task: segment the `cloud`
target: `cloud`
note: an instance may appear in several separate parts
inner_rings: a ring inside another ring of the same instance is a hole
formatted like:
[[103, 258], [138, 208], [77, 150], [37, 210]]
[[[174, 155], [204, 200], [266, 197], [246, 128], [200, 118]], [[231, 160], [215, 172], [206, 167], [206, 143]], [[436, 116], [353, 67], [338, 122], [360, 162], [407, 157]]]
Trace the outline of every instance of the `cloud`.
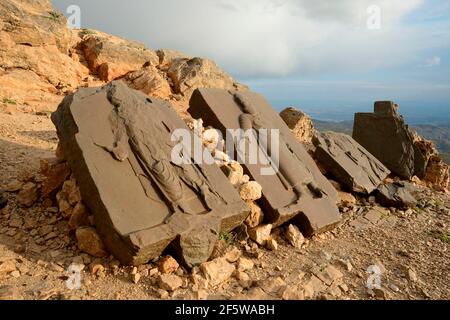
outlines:
[[[319, 74], [333, 72], [364, 71], [403, 64], [415, 58], [414, 53], [424, 44], [416, 28], [404, 26], [401, 22], [406, 15], [422, 5], [423, 0], [249, 0], [192, 0], [188, 1], [170, 0], [151, 1], [137, 0], [133, 1], [105, 0], [92, 1], [84, 0], [58, 0], [53, 3], [60, 8], [77, 2], [82, 8], [82, 24], [86, 27], [96, 27], [104, 31], [143, 41], [152, 48], [174, 48], [191, 55], [209, 57], [234, 75], [238, 77], [304, 75]], [[377, 5], [381, 10], [381, 30], [367, 30], [366, 23], [368, 18], [367, 7]]]
[[431, 58], [426, 60], [424, 66], [427, 67], [431, 67], [440, 66], [441, 64], [441, 58], [436, 56], [435, 56]]

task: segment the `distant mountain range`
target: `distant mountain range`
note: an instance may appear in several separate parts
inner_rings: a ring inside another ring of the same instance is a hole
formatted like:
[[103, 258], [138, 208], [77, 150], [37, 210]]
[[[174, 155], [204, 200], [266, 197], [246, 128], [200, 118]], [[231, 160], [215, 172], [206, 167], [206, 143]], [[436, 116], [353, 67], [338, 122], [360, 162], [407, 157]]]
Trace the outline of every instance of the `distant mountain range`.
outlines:
[[[418, 133], [418, 134], [427, 139], [433, 141], [441, 154], [444, 160], [450, 165], [450, 124], [440, 125], [416, 124], [410, 127]], [[314, 125], [317, 130], [322, 131], [331, 131], [340, 132], [352, 135], [353, 125], [353, 121], [340, 121], [336, 122], [326, 121], [317, 120], [313, 119]]]

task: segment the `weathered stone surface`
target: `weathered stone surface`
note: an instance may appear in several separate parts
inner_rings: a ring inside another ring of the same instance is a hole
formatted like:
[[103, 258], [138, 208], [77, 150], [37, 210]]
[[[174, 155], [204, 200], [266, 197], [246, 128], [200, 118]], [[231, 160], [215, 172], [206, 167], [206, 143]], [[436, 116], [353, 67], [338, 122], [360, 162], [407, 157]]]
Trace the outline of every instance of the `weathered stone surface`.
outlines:
[[449, 187], [449, 167], [441, 158], [438, 151], [433, 142], [427, 140], [420, 136], [415, 131], [411, 131], [413, 135], [415, 154], [414, 153], [415, 176], [425, 182], [428, 187], [443, 191]]
[[375, 102], [374, 113], [355, 113], [353, 132], [353, 138], [388, 168], [392, 172], [402, 178], [409, 179], [414, 175], [414, 152], [413, 135], [409, 130], [403, 119], [397, 112], [398, 106], [392, 102], [388, 101], [380, 101]]
[[180, 58], [185, 59], [190, 59], [192, 58], [178, 51], [169, 49], [157, 49], [156, 53], [159, 59], [159, 62], [160, 68], [167, 71], [171, 66], [173, 61]]
[[390, 172], [379, 160], [372, 155], [352, 138], [345, 134], [332, 132], [318, 133], [313, 140], [316, 147], [314, 155], [315, 158], [325, 170], [332, 174], [335, 179], [351, 191], [369, 194], [376, 189], [383, 180], [387, 177]]
[[157, 65], [159, 63], [159, 59], [155, 52], [145, 47], [143, 44], [126, 40], [121, 38], [106, 34], [97, 31], [94, 35], [85, 35], [80, 45], [91, 71], [97, 73], [100, 79], [106, 81], [110, 81], [124, 75], [129, 72], [140, 69], [146, 63]]
[[[224, 254], [224, 257], [228, 262], [233, 263], [235, 262], [241, 257], [242, 253], [240, 249], [234, 246]], [[228, 248], [230, 248], [229, 246]]]
[[24, 45], [26, 44], [33, 47], [56, 45], [62, 52], [66, 52], [69, 48], [70, 44], [70, 32], [66, 27], [66, 20], [63, 14], [54, 10], [50, 1], [45, 0], [31, 1], [7, 0], [9, 1], [2, 1], [0, 7], [0, 15], [5, 19], [2, 23], [2, 30], [7, 31], [15, 43]]
[[1, 261], [0, 262], [0, 276], [3, 276], [16, 270], [16, 268], [15, 261], [12, 259], [7, 259], [9, 260]]
[[238, 271], [248, 271], [252, 269], [253, 269], [254, 265], [253, 261], [247, 258], [242, 257], [237, 261], [237, 265], [236, 266]]
[[0, 1], [0, 97], [7, 98], [15, 103], [13, 107], [17, 110], [28, 112], [43, 110], [53, 110], [62, 99], [61, 93], [77, 87], [82, 79], [88, 74], [88, 69], [68, 55], [72, 42], [72, 33], [67, 27], [67, 21], [62, 12], [56, 11], [48, 0], [31, 1], [15, 0]]
[[84, 206], [81, 202], [76, 204], [72, 211], [69, 219], [68, 226], [70, 230], [75, 230], [78, 228], [82, 226], [89, 226], [90, 222], [89, 221], [89, 214], [85, 206]]
[[96, 228], [108, 250], [124, 264], [140, 264], [159, 256], [170, 243], [179, 249], [180, 259], [190, 266], [207, 260], [221, 231], [229, 231], [243, 222], [250, 210], [239, 197], [237, 192], [216, 165], [174, 165], [170, 162], [172, 149], [177, 144], [171, 140], [171, 133], [176, 129], [189, 129], [166, 102], [151, 99], [142, 93], [128, 88], [121, 81], [115, 81], [101, 89], [83, 89], [67, 97], [52, 116], [67, 160], [78, 183], [84, 204], [94, 215]]
[[231, 161], [229, 165], [221, 167], [222, 170], [226, 175], [233, 186], [239, 186], [243, 178], [244, 174], [243, 168], [242, 167], [239, 163], [235, 161]]
[[415, 176], [426, 182], [428, 186], [440, 190], [444, 190], [448, 188], [448, 165], [440, 158], [439, 153], [433, 143], [425, 139], [409, 128], [405, 123], [402, 116], [398, 114], [398, 106], [392, 102], [388, 101], [379, 101], [375, 102], [374, 113], [359, 113], [355, 114], [353, 134], [353, 138], [363, 146], [379, 160], [390, 170], [401, 178], [410, 180]]
[[[295, 217], [306, 234], [312, 234], [328, 230], [336, 225], [340, 219], [340, 215], [336, 206], [337, 198], [337, 192], [331, 184], [320, 172], [317, 166], [302, 145], [295, 138], [288, 127], [273, 108], [267, 102], [263, 97], [255, 93], [230, 91], [218, 89], [198, 89], [193, 93], [188, 111], [194, 118], [202, 118], [205, 124], [221, 131], [225, 138], [231, 130], [244, 129], [242, 130], [253, 129], [257, 132], [261, 129], [278, 129], [280, 134], [279, 153], [279, 170], [273, 170], [271, 165], [262, 166], [261, 162], [254, 164], [247, 160], [248, 153], [241, 160], [251, 179], [259, 183], [262, 187], [262, 198], [258, 201], [264, 212], [266, 221], [277, 226]], [[269, 145], [263, 141], [258, 140], [258, 146], [260, 150], [266, 150]], [[271, 172], [267, 174], [263, 169]]]
[[260, 184], [258, 182], [254, 181], [250, 181], [241, 185], [239, 193], [241, 198], [244, 200], [249, 201], [255, 201], [261, 198], [262, 194], [262, 188]]
[[413, 207], [416, 205], [417, 201], [411, 193], [414, 187], [409, 184], [401, 182], [396, 183], [391, 183], [382, 185], [377, 189], [376, 196], [377, 202], [383, 206], [388, 207], [404, 208]]
[[278, 244], [276, 240], [271, 238], [266, 241], [266, 247], [268, 250], [275, 251], [278, 249]]
[[252, 201], [247, 201], [248, 206], [249, 204], [250, 209], [250, 213], [247, 218], [246, 217], [245, 224], [250, 228], [254, 228], [261, 224], [262, 223], [264, 219], [264, 215], [261, 209], [257, 204]]
[[416, 176], [420, 179], [424, 178], [427, 170], [428, 162], [431, 156], [438, 154], [438, 152], [434, 145], [431, 141], [427, 140], [420, 136], [414, 131], [411, 130], [413, 136], [414, 150], [415, 150], [414, 157], [414, 172]]
[[36, 184], [32, 182], [28, 182], [23, 186], [21, 190], [18, 194], [17, 199], [20, 205], [25, 207], [29, 207], [33, 205], [37, 199], [38, 195], [37, 193], [38, 191], [37, 186]]
[[339, 197], [341, 201], [340, 204], [343, 207], [354, 207], [356, 204], [356, 199], [351, 193], [340, 191], [338, 191]]
[[200, 269], [201, 269], [206, 278], [212, 286], [215, 286], [226, 281], [231, 277], [235, 270], [235, 267], [224, 258], [218, 258], [211, 261], [205, 262], [200, 265]]
[[158, 262], [158, 268], [161, 273], [173, 273], [178, 269], [179, 265], [178, 263], [173, 257], [169, 256], [165, 256], [159, 261]]
[[4, 191], [9, 192], [16, 192], [20, 190], [23, 186], [23, 182], [22, 182], [18, 180], [14, 180], [10, 182], [4, 187]]
[[329, 286], [335, 282], [340, 281], [338, 280], [342, 279], [343, 275], [338, 269], [331, 265], [327, 265], [326, 267], [320, 268], [318, 267], [312, 270], [312, 271], [315, 275], [316, 276], [327, 285]]
[[19, 293], [16, 286], [10, 285], [2, 285], [4, 286], [0, 286], [0, 300], [21, 300], [22, 298]]
[[307, 115], [294, 107], [288, 107], [281, 112], [280, 116], [292, 131], [295, 137], [301, 142], [308, 143], [312, 143], [313, 138], [316, 134], [311, 118]]
[[96, 257], [103, 257], [107, 256], [103, 242], [98, 234], [94, 228], [90, 227], [81, 227], [76, 230], [76, 237], [78, 242], [78, 246], [80, 250], [89, 254]]
[[193, 91], [198, 88], [211, 88], [238, 89], [245, 90], [246, 87], [236, 82], [232, 77], [222, 70], [211, 60], [196, 57], [194, 58], [183, 58], [173, 59], [167, 73], [172, 80], [175, 93], [182, 94], [189, 99], [191, 96]]
[[65, 162], [61, 162], [55, 159], [49, 160], [41, 160], [41, 172], [46, 178], [42, 184], [41, 192], [43, 197], [47, 198], [55, 196], [57, 191], [61, 188], [65, 180], [69, 178], [71, 171], [69, 165]]
[[158, 278], [158, 282], [160, 286], [163, 290], [173, 291], [181, 287], [183, 283], [182, 279], [179, 276], [171, 274], [161, 274]]
[[236, 274], [236, 278], [238, 281], [240, 286], [244, 287], [242, 288], [247, 288], [251, 286], [253, 282], [247, 273], [243, 271], [237, 271]]
[[286, 239], [293, 247], [300, 248], [302, 244], [303, 244], [305, 240], [302, 233], [299, 230], [297, 226], [290, 224], [286, 229], [285, 233], [284, 235]]
[[165, 78], [163, 73], [159, 71], [156, 67], [150, 65], [138, 70], [129, 72], [121, 79], [126, 82], [129, 87], [143, 92], [148, 95], [156, 98], [165, 99], [169, 98], [172, 92], [170, 86], [168, 82]]
[[442, 160], [438, 155], [434, 155], [430, 157], [430, 158], [427, 164], [426, 174], [425, 175], [424, 180], [429, 186], [438, 190], [443, 190], [448, 189], [450, 180], [449, 177], [449, 166], [444, 162]]
[[251, 239], [260, 245], [265, 245], [266, 241], [270, 239], [271, 229], [272, 231], [272, 225], [270, 224], [266, 224], [264, 225], [260, 225], [254, 228], [248, 230], [248, 233]]

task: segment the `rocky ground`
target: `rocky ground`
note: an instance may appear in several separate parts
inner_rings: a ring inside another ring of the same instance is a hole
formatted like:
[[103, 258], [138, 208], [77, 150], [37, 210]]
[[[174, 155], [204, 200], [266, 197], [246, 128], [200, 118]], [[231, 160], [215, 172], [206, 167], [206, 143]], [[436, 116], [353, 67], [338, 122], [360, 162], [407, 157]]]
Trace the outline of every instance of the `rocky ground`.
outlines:
[[[47, 114], [25, 114], [20, 112], [12, 114], [0, 113], [0, 164], [2, 169], [0, 188], [10, 190], [4, 194], [9, 204], [0, 211], [0, 298], [37, 299], [298, 299], [450, 299], [450, 195], [422, 188], [418, 207], [404, 211], [379, 207], [372, 198], [348, 199], [341, 209], [346, 220], [333, 231], [305, 240], [295, 228], [286, 226], [271, 231], [274, 241], [261, 247], [249, 239], [240, 243], [230, 234], [223, 235], [214, 260], [189, 272], [169, 257], [137, 268], [120, 266], [112, 257], [96, 258], [80, 251], [66, 221], [59, 212], [58, 208], [39, 198], [29, 209], [19, 205], [34, 197], [32, 185], [27, 195], [18, 192], [26, 181], [37, 185], [42, 179], [39, 173], [41, 159], [54, 157], [57, 141], [56, 131]], [[81, 267], [81, 288], [70, 290], [67, 282], [75, 278], [69, 271], [70, 266]], [[366, 283], [376, 281], [380, 273], [381, 289], [368, 290]]]

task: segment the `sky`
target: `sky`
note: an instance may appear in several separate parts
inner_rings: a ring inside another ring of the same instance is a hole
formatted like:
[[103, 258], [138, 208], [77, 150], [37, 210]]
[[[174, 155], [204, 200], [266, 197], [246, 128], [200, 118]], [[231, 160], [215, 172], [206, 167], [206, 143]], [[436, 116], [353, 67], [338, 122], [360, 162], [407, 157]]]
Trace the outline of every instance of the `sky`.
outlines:
[[184, 0], [51, 0], [55, 7], [64, 13], [70, 5], [79, 5], [81, 12], [81, 27], [95, 29], [145, 43], [150, 49], [167, 48], [179, 50], [189, 55], [210, 58], [235, 78], [263, 95], [278, 109], [293, 105], [322, 120], [350, 120], [356, 111], [371, 111], [374, 100], [392, 100], [400, 104], [400, 112], [412, 122], [450, 122], [450, 0]]

